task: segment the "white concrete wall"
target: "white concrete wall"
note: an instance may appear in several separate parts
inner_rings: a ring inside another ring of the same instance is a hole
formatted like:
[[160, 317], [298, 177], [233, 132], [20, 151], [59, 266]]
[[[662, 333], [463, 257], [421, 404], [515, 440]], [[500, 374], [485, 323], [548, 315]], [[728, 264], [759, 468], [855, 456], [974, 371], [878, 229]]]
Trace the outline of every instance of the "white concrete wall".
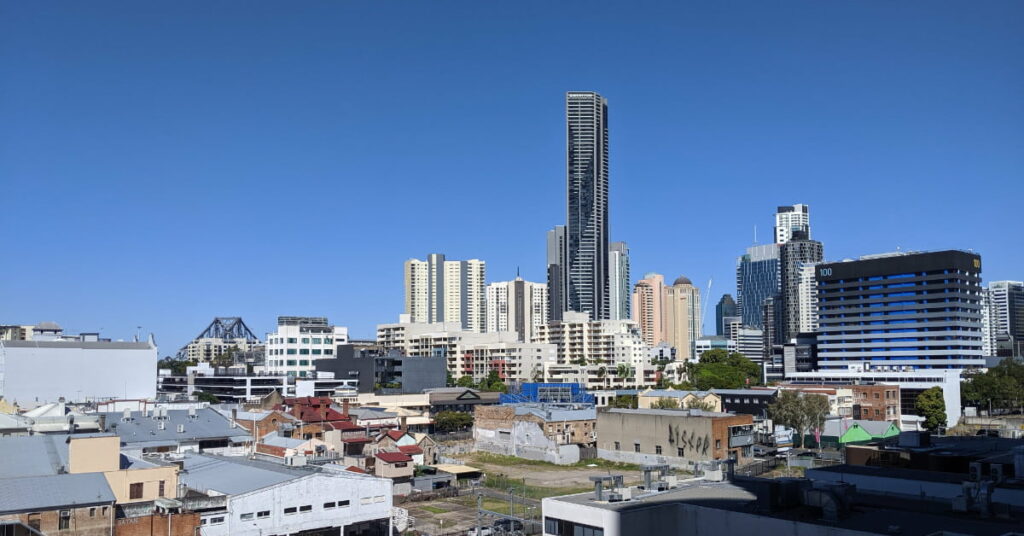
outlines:
[[557, 464], [565, 465], [577, 463], [580, 459], [580, 448], [575, 445], [559, 445], [554, 441], [545, 436], [543, 431], [537, 423], [528, 421], [515, 421], [512, 429], [506, 430], [509, 434], [502, 434], [497, 430], [474, 427], [475, 449], [483, 451], [519, 457], [525, 459], [545, 461]]
[[[206, 524], [201, 527], [199, 534], [203, 536], [251, 535], [292, 533], [322, 527], [343, 526], [373, 519], [389, 518], [392, 505], [391, 480], [362, 476], [354, 476], [319, 473], [271, 487], [228, 498], [228, 513], [202, 515], [204, 520], [224, 516], [226, 522], [216, 525]], [[284, 508], [312, 505], [311, 512], [284, 515]], [[347, 499], [350, 506], [327, 509], [323, 506], [325, 502], [334, 502]], [[270, 517], [256, 518], [257, 512], [270, 510]], [[252, 520], [242, 520], [241, 516], [247, 513], [254, 513]]]
[[0, 387], [0, 394], [10, 401], [24, 404], [31, 401], [54, 402], [63, 396], [67, 402], [113, 398], [152, 399], [156, 394], [157, 348], [153, 346], [127, 349], [85, 348], [70, 343], [65, 347], [16, 347], [0, 346], [0, 360], [3, 366], [4, 380]]

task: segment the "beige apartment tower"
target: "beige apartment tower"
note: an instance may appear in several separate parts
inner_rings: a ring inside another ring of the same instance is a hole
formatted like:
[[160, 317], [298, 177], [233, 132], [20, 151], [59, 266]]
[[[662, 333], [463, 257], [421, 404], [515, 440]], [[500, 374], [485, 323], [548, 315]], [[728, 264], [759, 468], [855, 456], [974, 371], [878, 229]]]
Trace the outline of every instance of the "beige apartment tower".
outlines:
[[477, 259], [463, 261], [447, 260], [443, 254], [430, 254], [425, 261], [414, 259], [406, 260], [404, 267], [405, 301], [405, 312], [413, 323], [459, 322], [465, 331], [482, 332], [486, 329], [485, 291], [485, 262]]

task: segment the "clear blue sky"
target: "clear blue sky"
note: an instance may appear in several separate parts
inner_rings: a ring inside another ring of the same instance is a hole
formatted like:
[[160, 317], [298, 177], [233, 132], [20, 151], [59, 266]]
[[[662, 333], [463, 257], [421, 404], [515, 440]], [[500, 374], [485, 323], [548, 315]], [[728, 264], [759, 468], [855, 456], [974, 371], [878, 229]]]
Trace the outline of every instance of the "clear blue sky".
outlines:
[[985, 279], [1024, 279], [1024, 31], [1024, 2], [849, 1], [843, 2], [362, 2], [333, 0], [320, 2], [5, 2], [0, 10], [0, 211], [5, 246], [0, 257], [0, 323], [59, 322], [71, 331], [100, 330], [117, 339], [152, 330], [164, 355], [171, 354], [216, 316], [241, 316], [262, 337], [280, 315], [324, 315], [364, 337], [402, 312], [402, 261], [434, 252], [488, 261], [488, 280], [544, 278], [544, 231], [564, 220], [564, 91], [595, 90], [609, 98], [611, 134], [611, 239], [630, 243], [635, 280], [648, 271], [689, 276], [702, 287], [713, 277], [712, 301], [734, 289], [734, 260], [754, 238], [768, 242], [776, 204], [810, 203], [813, 231], [831, 260], [896, 249], [970, 248], [983, 254]]

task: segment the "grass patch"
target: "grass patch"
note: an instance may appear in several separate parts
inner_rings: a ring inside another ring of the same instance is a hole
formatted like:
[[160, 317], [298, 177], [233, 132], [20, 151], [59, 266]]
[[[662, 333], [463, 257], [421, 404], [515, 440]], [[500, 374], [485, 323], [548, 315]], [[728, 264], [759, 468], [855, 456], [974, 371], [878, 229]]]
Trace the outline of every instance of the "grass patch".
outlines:
[[434, 506], [419, 506], [420, 509], [430, 512], [434, 514], [441, 514], [449, 512], [448, 510]]
[[583, 468], [593, 465], [597, 468], [630, 471], [640, 471], [640, 466], [636, 464], [617, 462], [597, 458], [586, 460], [582, 460], [574, 464], [560, 465], [545, 461], [525, 459], [513, 456], [478, 451], [470, 455], [475, 462], [494, 465], [507, 466], [527, 466], [546, 467], [554, 469]]
[[549, 497], [579, 493], [593, 489], [591, 486], [581, 487], [577, 486], [571, 487], [547, 487], [523, 484], [522, 480], [511, 479], [504, 475], [488, 475], [483, 483], [483, 486], [502, 491], [507, 491], [511, 488], [515, 489], [515, 494], [520, 496], [524, 495], [529, 498], [536, 499], [541, 499]]

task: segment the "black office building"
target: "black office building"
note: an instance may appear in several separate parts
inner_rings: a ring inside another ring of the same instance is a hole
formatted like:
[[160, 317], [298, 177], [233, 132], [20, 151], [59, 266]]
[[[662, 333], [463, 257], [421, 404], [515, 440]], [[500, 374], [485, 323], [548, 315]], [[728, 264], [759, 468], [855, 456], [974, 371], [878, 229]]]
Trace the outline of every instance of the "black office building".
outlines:
[[739, 321], [739, 315], [737, 305], [731, 294], [724, 294], [721, 298], [716, 306], [716, 335], [721, 336], [728, 334], [728, 325], [733, 322]]
[[357, 390], [361, 393], [398, 394], [421, 394], [424, 390], [445, 387], [447, 378], [447, 363], [445, 357], [416, 357], [406, 356], [396, 350], [384, 350], [373, 347], [368, 348], [351, 345], [337, 345], [335, 359], [315, 360], [316, 371], [333, 372], [336, 379], [358, 379]]
[[950, 250], [927, 253], [897, 253], [864, 257], [855, 261], [820, 264], [816, 270], [818, 297], [818, 366], [821, 371], [857, 369], [887, 371], [907, 371], [919, 369], [950, 369], [983, 367], [981, 331], [981, 260], [979, 254]]

